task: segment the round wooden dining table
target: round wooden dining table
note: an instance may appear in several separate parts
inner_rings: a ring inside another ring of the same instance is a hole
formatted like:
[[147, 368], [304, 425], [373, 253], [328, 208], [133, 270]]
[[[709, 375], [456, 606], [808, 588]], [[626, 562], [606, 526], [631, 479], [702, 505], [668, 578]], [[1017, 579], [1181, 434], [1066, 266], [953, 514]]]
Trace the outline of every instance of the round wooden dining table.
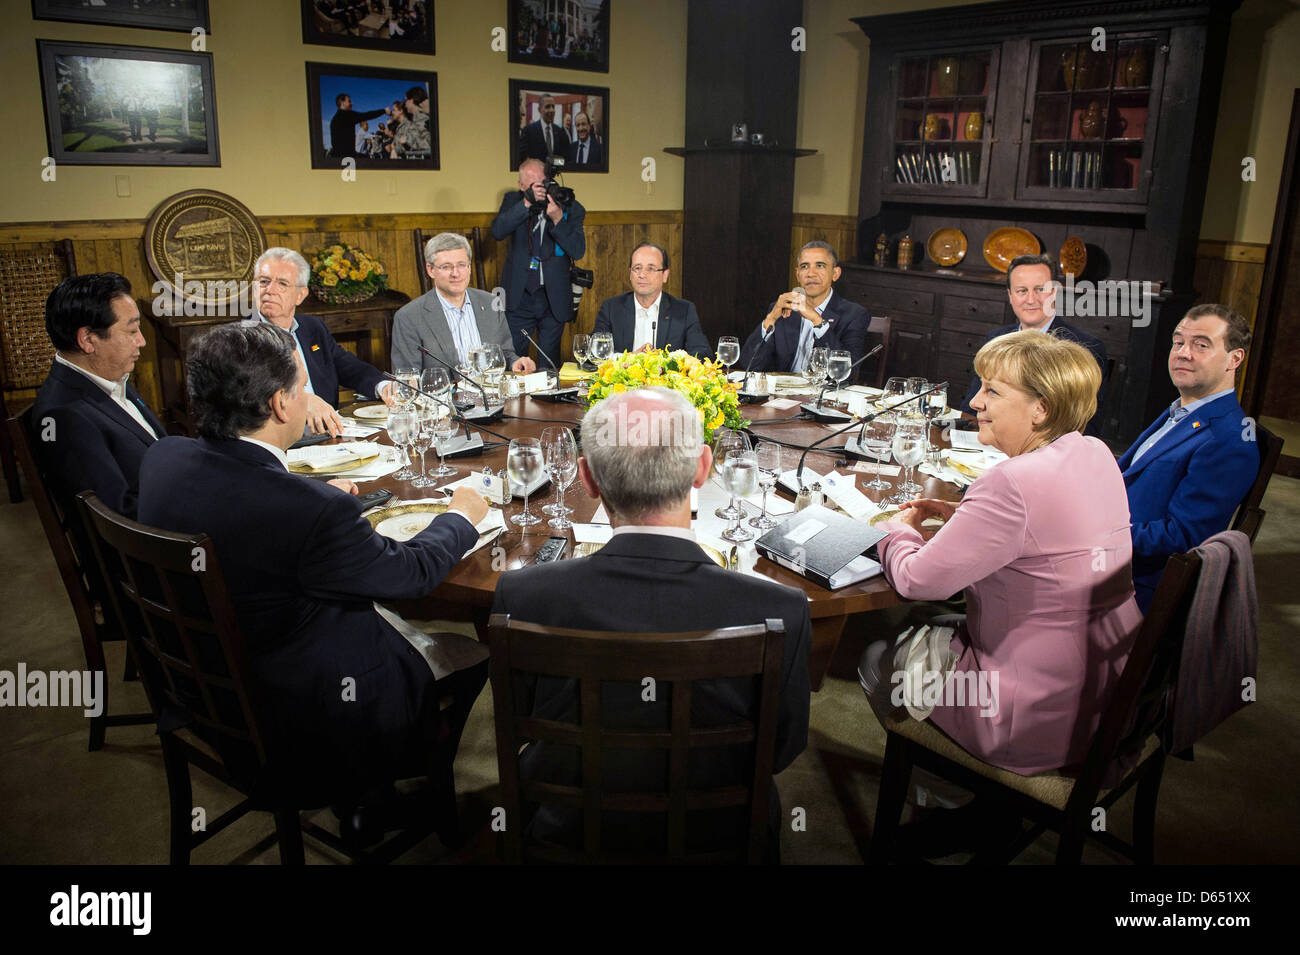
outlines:
[[[471, 620], [483, 640], [499, 575], [529, 564], [551, 535], [568, 537], [565, 559], [573, 556], [573, 530], [556, 530], [544, 522], [521, 528], [508, 519], [524, 509], [520, 498], [505, 506], [506, 531], [493, 543], [464, 558], [425, 600], [401, 604], [402, 613], [422, 618]], [[849, 617], [904, 603], [882, 575], [832, 591], [760, 556], [753, 571], [807, 594], [813, 630], [809, 666], [812, 689], [819, 690]], [[509, 439], [528, 436], [539, 437], [545, 427], [559, 425], [577, 428], [586, 409], [584, 403], [550, 402], [529, 395], [507, 399], [501, 419], [482, 425], [497, 435], [471, 428], [485, 443], [481, 455], [447, 459], [461, 473], [438, 480], [439, 487], [490, 466], [494, 473], [505, 469]], [[811, 443], [829, 436], [836, 426], [797, 416], [799, 408], [777, 409], [760, 403], [740, 406], [753, 438], [783, 442], [793, 458]], [[806, 467], [823, 474], [833, 468], [848, 475], [856, 460], [842, 450], [851, 431], [814, 448], [807, 456]], [[575, 478], [565, 492], [565, 503], [575, 512], [568, 517], [575, 522], [590, 522], [600, 505]], [[360, 484], [362, 494], [381, 488], [392, 491], [396, 499], [411, 500], [439, 496], [434, 488], [417, 488], [389, 476]], [[961, 491], [954, 485], [916, 471], [915, 480], [924, 486], [923, 496], [958, 501]], [[856, 474], [858, 489], [876, 503], [891, 495], [902, 477], [883, 476], [891, 490], [877, 491], [863, 487], [872, 474]], [[529, 498], [530, 511], [555, 501], [557, 491], [548, 484]], [[613, 594], [581, 594], [572, 599], [603, 600], [618, 599]], [[931, 442], [946, 448], [939, 426], [931, 428]], [[437, 454], [431, 450], [426, 457], [429, 471], [437, 467]], [[368, 403], [343, 406], [339, 411], [346, 416]], [[792, 501], [792, 495], [779, 486], [772, 492]], [[382, 427], [383, 421], [357, 421]], [[379, 441], [387, 443], [387, 436], [381, 432]]]

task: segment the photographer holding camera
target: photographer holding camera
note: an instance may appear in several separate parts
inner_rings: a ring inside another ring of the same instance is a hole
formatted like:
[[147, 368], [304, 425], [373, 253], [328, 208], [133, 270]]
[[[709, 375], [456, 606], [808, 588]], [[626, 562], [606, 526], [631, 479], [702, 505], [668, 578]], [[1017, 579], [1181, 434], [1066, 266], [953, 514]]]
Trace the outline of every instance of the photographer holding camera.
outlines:
[[581, 259], [585, 253], [583, 226], [586, 211], [570, 191], [550, 178], [556, 168], [555, 157], [548, 157], [548, 164], [532, 158], [519, 164], [518, 193], [507, 193], [490, 230], [497, 241], [510, 237], [503, 278], [508, 321], [517, 355], [528, 355], [528, 341], [524, 333], [532, 333], [545, 354], [537, 358], [539, 368], [559, 360], [563, 325], [574, 318], [573, 294], [570, 272], [573, 259]]

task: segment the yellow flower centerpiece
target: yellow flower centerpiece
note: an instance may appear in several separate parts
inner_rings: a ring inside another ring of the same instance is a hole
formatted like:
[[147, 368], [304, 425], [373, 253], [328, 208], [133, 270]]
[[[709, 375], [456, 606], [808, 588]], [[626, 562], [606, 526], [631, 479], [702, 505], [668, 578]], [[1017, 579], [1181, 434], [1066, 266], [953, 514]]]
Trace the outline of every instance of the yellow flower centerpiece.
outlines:
[[612, 357], [601, 364], [592, 380], [587, 400], [589, 407], [609, 395], [633, 388], [656, 386], [666, 387], [679, 392], [689, 399], [699, 412], [704, 430], [704, 440], [711, 443], [715, 430], [723, 426], [734, 429], [746, 427], [750, 422], [741, 416], [737, 395], [740, 385], [726, 381], [726, 367], [710, 359], [701, 360], [684, 351], [660, 349], [646, 352], [625, 352]]
[[310, 289], [317, 299], [332, 304], [349, 304], [365, 301], [387, 288], [387, 275], [383, 264], [358, 248], [343, 244], [334, 244], [319, 251], [311, 260]]

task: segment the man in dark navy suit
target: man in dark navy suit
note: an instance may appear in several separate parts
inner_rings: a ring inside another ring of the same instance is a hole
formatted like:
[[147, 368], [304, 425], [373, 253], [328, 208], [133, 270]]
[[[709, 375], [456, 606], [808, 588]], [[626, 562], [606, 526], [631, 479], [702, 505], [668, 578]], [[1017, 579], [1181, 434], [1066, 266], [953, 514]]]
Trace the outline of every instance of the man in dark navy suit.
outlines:
[[600, 167], [603, 163], [603, 145], [594, 135], [588, 115], [584, 112], [579, 112], [575, 118], [574, 123], [576, 137], [571, 144], [568, 158], [573, 167]]
[[342, 434], [342, 422], [337, 413], [339, 385], [392, 404], [391, 382], [378, 370], [338, 345], [321, 319], [311, 315], [296, 315], [296, 308], [307, 297], [310, 268], [300, 253], [282, 247], [273, 247], [263, 252], [255, 264], [254, 277], [259, 316], [292, 334], [309, 376], [307, 427], [314, 433]]
[[[475, 526], [487, 513], [486, 502], [473, 490], [457, 489], [446, 512], [404, 544], [376, 534], [351, 493], [288, 471], [286, 451], [302, 433], [309, 405], [305, 374], [290, 334], [268, 323], [238, 322], [219, 326], [195, 341], [187, 360], [188, 388], [200, 438], [164, 438], [146, 454], [141, 473], [139, 519], [168, 531], [211, 536], [239, 620], [254, 701], [265, 717], [269, 748], [285, 775], [276, 781], [303, 793], [343, 802], [389, 780], [428, 773], [436, 744], [455, 747], [469, 709], [487, 678], [487, 651], [470, 638], [453, 634], [434, 634], [434, 650], [417, 652], [396, 625], [407, 626], [400, 618], [383, 616], [375, 602], [427, 597], [478, 539]], [[450, 695], [454, 702], [444, 715], [439, 702]]]
[[805, 245], [799, 252], [796, 269], [802, 296], [790, 291], [779, 296], [760, 325], [746, 341], [737, 367], [760, 371], [804, 373], [814, 346], [849, 351], [855, 364], [865, 354], [870, 315], [866, 309], [834, 293], [833, 284], [841, 275], [835, 250], [827, 242], [816, 240]]
[[[1091, 436], [1099, 436], [1102, 424], [1103, 404], [1108, 366], [1106, 349], [1101, 341], [1087, 332], [1058, 320], [1055, 315], [1056, 296], [1059, 284], [1055, 262], [1050, 255], [1019, 255], [1011, 261], [1007, 273], [1008, 296], [1017, 321], [994, 329], [986, 334], [983, 344], [1005, 334], [1023, 330], [1039, 330], [1077, 343], [1090, 350], [1102, 373], [1102, 387], [1098, 394], [1097, 410], [1084, 432]], [[963, 412], [974, 415], [969, 402], [979, 392], [980, 380], [976, 374], [972, 380], [961, 406]]]
[[518, 155], [521, 165], [524, 160], [531, 159], [543, 160], [552, 155], [567, 158], [570, 152], [570, 138], [562, 126], [554, 122], [556, 107], [554, 97], [545, 93], [540, 100], [540, 118], [524, 126], [519, 132]]
[[615, 352], [647, 350], [651, 348], [667, 348], [684, 350], [700, 358], [708, 357], [712, 351], [693, 303], [683, 299], [676, 299], [663, 290], [669, 276], [669, 261], [667, 251], [654, 243], [643, 242], [634, 248], [630, 258], [629, 278], [633, 291], [605, 300], [601, 305], [592, 331], [613, 333]]
[[127, 279], [115, 272], [73, 276], [60, 283], [47, 298], [45, 323], [56, 353], [50, 372], [38, 393], [31, 412], [34, 449], [56, 497], [66, 508], [79, 491], [93, 489], [103, 502], [126, 517], [135, 517], [140, 463], [147, 449], [167, 432], [128, 380], [145, 342], [140, 329], [141, 318]]
[[507, 193], [491, 226], [492, 236], [499, 241], [510, 238], [503, 276], [507, 318], [517, 355], [526, 356], [530, 346], [524, 332], [533, 334], [542, 352], [536, 360], [540, 368], [562, 360], [559, 353], [564, 324], [574, 318], [571, 272], [572, 261], [585, 256], [584, 207], [576, 200], [563, 209], [544, 190], [545, 166], [534, 158], [520, 163], [518, 178], [519, 191]]

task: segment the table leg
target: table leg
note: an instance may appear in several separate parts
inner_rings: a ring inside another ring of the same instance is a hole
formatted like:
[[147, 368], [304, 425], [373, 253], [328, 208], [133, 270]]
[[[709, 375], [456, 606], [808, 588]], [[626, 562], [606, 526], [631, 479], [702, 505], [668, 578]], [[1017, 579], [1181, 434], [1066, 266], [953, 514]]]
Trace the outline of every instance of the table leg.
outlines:
[[839, 642], [847, 619], [846, 615], [840, 615], [812, 619], [812, 638], [809, 663], [810, 684], [813, 691], [819, 691]]

